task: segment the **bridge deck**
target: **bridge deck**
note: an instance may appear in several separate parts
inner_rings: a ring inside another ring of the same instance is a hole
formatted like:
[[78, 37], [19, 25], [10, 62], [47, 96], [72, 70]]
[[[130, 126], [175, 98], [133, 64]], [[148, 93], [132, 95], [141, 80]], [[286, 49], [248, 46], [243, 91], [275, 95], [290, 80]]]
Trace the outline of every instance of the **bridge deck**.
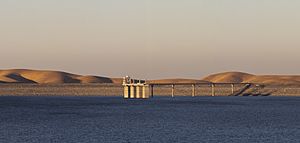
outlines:
[[233, 85], [231, 84], [238, 85], [245, 85], [250, 84], [255, 85], [255, 83], [149, 83], [147, 84], [151, 86], [152, 85]]

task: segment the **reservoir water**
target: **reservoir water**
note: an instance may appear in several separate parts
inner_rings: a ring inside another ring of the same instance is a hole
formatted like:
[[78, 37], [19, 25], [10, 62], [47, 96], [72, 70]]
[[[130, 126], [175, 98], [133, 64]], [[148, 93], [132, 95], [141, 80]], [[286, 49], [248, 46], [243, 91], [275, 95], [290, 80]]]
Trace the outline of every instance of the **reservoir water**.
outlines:
[[272, 143], [279, 142], [300, 143], [300, 97], [193, 97], [177, 97], [173, 98], [167, 97], [158, 97], [148, 100], [125, 100], [120, 97], [17, 97], [7, 96], [0, 98], [0, 143], [46, 143], [59, 142], [72, 143], [76, 142], [85, 143], [113, 142], [120, 143], [139, 143], [143, 142], [164, 143], [187, 142], [185, 143], [202, 142], [230, 142], [242, 143], [253, 142]]

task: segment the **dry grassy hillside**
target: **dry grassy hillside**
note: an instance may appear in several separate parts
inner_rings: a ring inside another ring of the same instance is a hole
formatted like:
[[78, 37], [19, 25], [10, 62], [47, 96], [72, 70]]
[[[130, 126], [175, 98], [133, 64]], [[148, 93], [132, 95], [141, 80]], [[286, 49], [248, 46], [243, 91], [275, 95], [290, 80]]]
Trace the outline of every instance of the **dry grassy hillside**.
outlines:
[[22, 69], [13, 69], [11, 70], [0, 70], [0, 83], [30, 83], [47, 84], [51, 84], [72, 83], [117, 83], [121, 81], [120, 79], [113, 79], [104, 77], [92, 76], [85, 76], [68, 73], [64, 72], [54, 71], [34, 70]]
[[[34, 70], [22, 69], [14, 69], [10, 70], [0, 70], [0, 83], [27, 83], [50, 84], [75, 83], [110, 83], [121, 84], [123, 79], [119, 78], [111, 78], [95, 76], [86, 76], [57, 71]], [[261, 83], [270, 84], [293, 85], [300, 85], [300, 76], [290, 76], [284, 75], [286, 76], [276, 75], [254, 75], [246, 73], [238, 72], [226, 72], [224, 73], [215, 74], [204, 78], [203, 80], [187, 79], [171, 79], [151, 80], [147, 82], [152, 83], [157, 83], [161, 84], [172, 83], [208, 83], [212, 82], [217, 83]]]
[[246, 73], [238, 72], [227, 72], [223, 73], [215, 74], [204, 78], [203, 80], [218, 83], [218, 82], [227, 83], [256, 83], [275, 84], [287, 85], [294, 84], [300, 84], [300, 76], [296, 76], [278, 75], [254, 75]]
[[248, 73], [236, 72], [228, 72], [224, 73], [214, 74], [204, 78], [203, 80], [212, 82], [221, 83], [219, 82], [224, 83], [241, 83], [250, 78], [254, 77], [256, 75], [246, 74]]

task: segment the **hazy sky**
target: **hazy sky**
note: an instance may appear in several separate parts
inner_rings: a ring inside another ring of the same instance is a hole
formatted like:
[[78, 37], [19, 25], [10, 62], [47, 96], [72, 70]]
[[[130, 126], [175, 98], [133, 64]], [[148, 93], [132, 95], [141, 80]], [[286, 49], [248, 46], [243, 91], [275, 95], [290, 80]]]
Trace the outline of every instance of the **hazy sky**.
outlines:
[[209, 73], [228, 71], [244, 71], [257, 74], [300, 74], [300, 0], [0, 0], [0, 68], [4, 69], [11, 68], [26, 68], [60, 70], [81, 74], [91, 74], [117, 77], [126, 75], [130, 75], [142, 78], [180, 77], [193, 78], [200, 78]]

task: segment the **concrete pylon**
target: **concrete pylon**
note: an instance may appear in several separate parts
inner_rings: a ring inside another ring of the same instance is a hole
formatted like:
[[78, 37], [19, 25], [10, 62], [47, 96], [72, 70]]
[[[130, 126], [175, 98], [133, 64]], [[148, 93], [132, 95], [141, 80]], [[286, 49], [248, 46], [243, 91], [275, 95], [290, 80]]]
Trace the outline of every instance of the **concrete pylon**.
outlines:
[[215, 96], [215, 84], [210, 85], [212, 86], [212, 96]]
[[146, 86], [143, 86], [142, 89], [142, 97], [143, 99], [147, 98], [146, 95]]
[[127, 86], [124, 86], [124, 91], [123, 95], [124, 93], [124, 98], [128, 99], [129, 97], [130, 99], [130, 90], [129, 86], [125, 85]]
[[173, 98], [175, 94], [175, 86], [176, 85], [172, 84], [172, 94], [171, 92], [172, 96]]
[[130, 98], [135, 98], [136, 96], [136, 89], [135, 91], [136, 87], [132, 85], [130, 87]]
[[195, 97], [196, 92], [195, 91], [195, 84], [193, 84], [192, 87], [192, 97]]
[[136, 86], [136, 98], [141, 98], [141, 93], [140, 86]]

